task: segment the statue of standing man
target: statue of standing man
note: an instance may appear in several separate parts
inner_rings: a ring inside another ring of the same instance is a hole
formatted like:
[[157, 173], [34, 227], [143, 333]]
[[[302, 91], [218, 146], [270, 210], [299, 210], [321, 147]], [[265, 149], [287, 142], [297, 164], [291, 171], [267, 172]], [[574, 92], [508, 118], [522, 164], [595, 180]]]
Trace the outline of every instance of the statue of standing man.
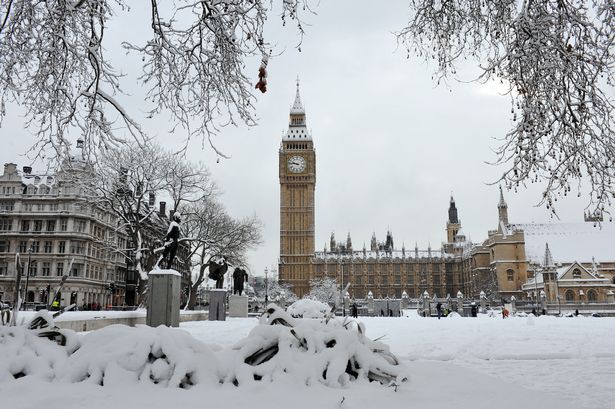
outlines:
[[164, 240], [165, 241], [164, 246], [163, 259], [167, 260], [167, 264], [166, 268], [170, 270], [177, 251], [179, 235], [180, 235], [180, 230], [179, 225], [181, 221], [181, 216], [179, 212], [175, 212], [172, 217], [172, 220], [169, 226], [167, 234]]
[[243, 269], [236, 267], [233, 273], [233, 294], [243, 295], [242, 294], [244, 287], [244, 283], [248, 281], [248, 276], [247, 272]]

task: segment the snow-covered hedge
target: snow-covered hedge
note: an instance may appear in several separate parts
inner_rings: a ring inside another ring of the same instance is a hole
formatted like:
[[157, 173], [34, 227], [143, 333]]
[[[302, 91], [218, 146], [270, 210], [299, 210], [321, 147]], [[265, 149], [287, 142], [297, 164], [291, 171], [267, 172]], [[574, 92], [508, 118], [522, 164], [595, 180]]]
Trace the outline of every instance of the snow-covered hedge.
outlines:
[[0, 327], [0, 384], [24, 376], [34, 376], [49, 381], [83, 382], [103, 385], [147, 383], [168, 387], [189, 388], [200, 383], [208, 384], [227, 383], [241, 385], [262, 381], [275, 382], [281, 378], [307, 385], [318, 382], [331, 386], [343, 386], [355, 380], [368, 380], [390, 385], [396, 385], [407, 379], [406, 370], [385, 344], [365, 338], [365, 327], [356, 321], [333, 319], [314, 320], [296, 319], [277, 307], [269, 306], [266, 314], [248, 336], [230, 348], [204, 344], [179, 328], [113, 325], [81, 336], [70, 330], [58, 329], [54, 339], [62, 339], [64, 346], [38, 335], [50, 329], [31, 330], [25, 327]]
[[324, 303], [316, 300], [310, 299], [303, 299], [296, 301], [288, 307], [286, 311], [292, 316], [296, 318], [325, 318], [331, 311], [331, 307]]

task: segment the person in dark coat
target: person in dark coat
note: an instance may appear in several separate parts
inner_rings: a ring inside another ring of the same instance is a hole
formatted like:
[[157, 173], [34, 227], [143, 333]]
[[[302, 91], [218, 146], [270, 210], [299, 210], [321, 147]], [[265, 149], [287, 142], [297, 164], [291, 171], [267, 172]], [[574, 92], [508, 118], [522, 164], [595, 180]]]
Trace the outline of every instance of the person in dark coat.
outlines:
[[439, 301], [436, 306], [437, 314], [438, 319], [440, 319], [442, 314], [442, 305]]
[[351, 308], [351, 316], [354, 318], [358, 318], [358, 309], [356, 303], [353, 303], [352, 307]]
[[179, 224], [181, 221], [181, 216], [178, 212], [174, 212], [173, 219], [169, 226], [169, 228], [164, 240], [165, 242], [164, 246], [163, 259], [167, 260], [167, 269], [170, 269], [176, 254], [180, 232]]

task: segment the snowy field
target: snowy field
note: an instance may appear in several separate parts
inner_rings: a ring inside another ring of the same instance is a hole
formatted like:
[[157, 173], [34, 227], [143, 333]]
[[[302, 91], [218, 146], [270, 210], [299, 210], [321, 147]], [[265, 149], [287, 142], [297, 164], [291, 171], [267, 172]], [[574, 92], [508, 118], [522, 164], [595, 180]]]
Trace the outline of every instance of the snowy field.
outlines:
[[[255, 382], [245, 386], [236, 387], [231, 384], [202, 384], [187, 390], [144, 383], [130, 382], [101, 386], [86, 382], [48, 381], [32, 376], [0, 380], [0, 407], [13, 409], [50, 407], [68, 409], [148, 408], [152, 409], [185, 408], [247, 408], [254, 409], [277, 408], [422, 408], [490, 408], [559, 408], [615, 408], [615, 318], [560, 318], [548, 317], [508, 318], [449, 318], [438, 320], [434, 318], [404, 317], [400, 318], [360, 318], [366, 327], [366, 334], [370, 339], [381, 338], [409, 369], [410, 380], [395, 391], [375, 383], [359, 381], [344, 387], [329, 387], [317, 383], [309, 387], [284, 380], [273, 382]], [[258, 319], [230, 319], [225, 322], [192, 322], [182, 324], [180, 329], [206, 344], [219, 356], [243, 338], [258, 324]], [[0, 358], [4, 346], [0, 343]]]

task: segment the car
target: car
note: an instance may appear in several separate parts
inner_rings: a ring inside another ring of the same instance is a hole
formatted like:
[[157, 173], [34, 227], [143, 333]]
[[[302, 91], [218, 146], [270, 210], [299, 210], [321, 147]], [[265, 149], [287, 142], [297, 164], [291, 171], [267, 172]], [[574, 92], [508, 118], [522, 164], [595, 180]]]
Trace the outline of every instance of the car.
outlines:
[[592, 313], [591, 316], [594, 317], [603, 317], [603, 315], [598, 313]]

